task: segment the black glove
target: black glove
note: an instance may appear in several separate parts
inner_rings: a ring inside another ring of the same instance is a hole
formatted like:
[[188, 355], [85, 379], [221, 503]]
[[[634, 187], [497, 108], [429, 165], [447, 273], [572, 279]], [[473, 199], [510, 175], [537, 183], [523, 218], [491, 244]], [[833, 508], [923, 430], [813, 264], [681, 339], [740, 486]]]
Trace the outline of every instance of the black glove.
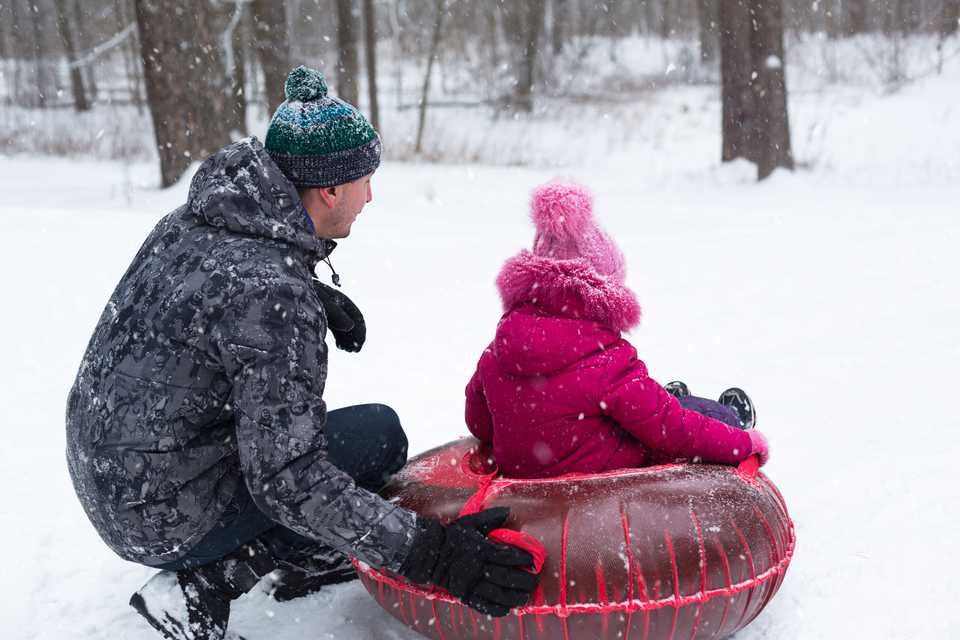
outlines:
[[524, 605], [537, 585], [539, 577], [526, 571], [522, 567], [533, 565], [533, 558], [529, 553], [517, 547], [491, 542], [485, 537], [489, 532], [502, 526], [509, 514], [509, 509], [500, 507], [486, 510], [460, 518], [445, 526], [434, 520], [423, 518], [418, 519], [418, 531], [413, 548], [399, 573], [415, 583], [432, 583], [443, 588], [469, 606], [482, 613], [498, 617], [507, 615], [511, 608]]
[[314, 285], [325, 311], [329, 330], [333, 333], [337, 347], [344, 351], [359, 352], [365, 342], [366, 330], [365, 323], [362, 313], [350, 299], [340, 291], [315, 280]]

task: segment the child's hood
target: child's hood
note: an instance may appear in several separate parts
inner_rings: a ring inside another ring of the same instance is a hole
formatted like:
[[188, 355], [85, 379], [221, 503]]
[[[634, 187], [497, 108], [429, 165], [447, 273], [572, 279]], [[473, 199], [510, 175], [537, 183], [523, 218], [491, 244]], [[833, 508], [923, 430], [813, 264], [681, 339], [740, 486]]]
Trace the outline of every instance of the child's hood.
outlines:
[[545, 374], [566, 367], [589, 354], [603, 349], [620, 339], [620, 333], [638, 325], [640, 318], [640, 307], [633, 292], [615, 278], [602, 275], [583, 259], [560, 260], [538, 256], [528, 251], [523, 251], [506, 262], [497, 279], [497, 284], [506, 314], [499, 325], [494, 343], [494, 354], [503, 370], [518, 374]]

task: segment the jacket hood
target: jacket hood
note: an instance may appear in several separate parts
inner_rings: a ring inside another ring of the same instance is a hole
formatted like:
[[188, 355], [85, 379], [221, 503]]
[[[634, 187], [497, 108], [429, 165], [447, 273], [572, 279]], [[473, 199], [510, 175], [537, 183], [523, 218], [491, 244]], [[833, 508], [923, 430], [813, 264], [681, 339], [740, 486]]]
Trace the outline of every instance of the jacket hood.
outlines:
[[249, 137], [226, 146], [205, 160], [198, 169], [191, 182], [187, 204], [190, 211], [209, 225], [228, 229], [235, 233], [284, 241], [303, 250], [314, 264], [327, 255], [336, 243], [317, 237], [310, 219], [295, 188], [275, 164], [256, 137]]
[[492, 348], [493, 356], [504, 373], [523, 376], [547, 375], [569, 366], [596, 352], [604, 350], [620, 340], [620, 334], [594, 321], [562, 317], [542, 314], [534, 305], [528, 305], [503, 316], [498, 326]]
[[593, 320], [614, 333], [626, 331], [638, 325], [641, 317], [641, 309], [634, 293], [616, 278], [602, 275], [587, 261], [581, 258], [560, 260], [538, 256], [525, 249], [505, 263], [496, 281], [505, 313], [524, 304], [531, 304], [549, 314], [565, 318]]

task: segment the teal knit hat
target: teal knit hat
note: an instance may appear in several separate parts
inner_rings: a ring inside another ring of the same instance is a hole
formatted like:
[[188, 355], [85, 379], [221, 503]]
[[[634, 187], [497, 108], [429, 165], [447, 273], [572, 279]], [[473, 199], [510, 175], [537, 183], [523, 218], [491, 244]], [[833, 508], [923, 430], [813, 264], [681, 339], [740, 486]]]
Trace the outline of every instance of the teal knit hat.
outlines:
[[274, 114], [266, 134], [265, 147], [270, 156], [288, 179], [297, 187], [328, 187], [347, 183], [372, 173], [380, 165], [381, 141], [375, 129], [355, 107], [337, 98], [329, 96], [325, 79], [319, 71], [300, 65], [289, 73], [285, 85], [286, 101], [282, 103]]

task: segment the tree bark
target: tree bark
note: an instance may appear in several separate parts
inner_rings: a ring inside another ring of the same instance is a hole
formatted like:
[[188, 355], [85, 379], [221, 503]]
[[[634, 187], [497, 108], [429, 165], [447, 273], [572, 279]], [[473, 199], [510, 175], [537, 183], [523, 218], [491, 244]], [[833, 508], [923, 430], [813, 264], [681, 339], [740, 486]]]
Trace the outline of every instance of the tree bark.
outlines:
[[0, 4], [0, 60], [5, 61], [14, 57], [9, 54], [9, 48], [7, 44], [7, 29], [8, 21], [6, 18], [6, 14], [10, 1], [5, 4]]
[[662, 39], [668, 39], [674, 34], [674, 24], [673, 13], [671, 3], [672, 0], [660, 0], [661, 10], [659, 28], [660, 26], [660, 35]]
[[723, 136], [722, 159], [724, 163], [742, 157], [757, 164], [759, 180], [763, 180], [779, 167], [792, 169], [794, 165], [790, 140], [784, 61], [782, 0], [722, 0], [720, 11], [722, 97], [723, 113]]
[[63, 44], [68, 63], [74, 107], [77, 112], [88, 111], [90, 107], [86, 95], [81, 68], [75, 65], [77, 58], [74, 37], [67, 12], [66, 0], [55, 0], [56, 18], [58, 31]]
[[752, 77], [752, 62], [750, 44], [752, 30], [749, 0], [721, 0], [719, 18], [721, 61], [722, 110], [722, 162], [729, 162], [741, 157], [754, 162], [758, 160], [752, 138], [755, 117], [753, 104]]
[[868, 25], [867, 0], [846, 0], [845, 3], [847, 7], [847, 25], [846, 34], [851, 35], [862, 34], [868, 32]]
[[751, 48], [755, 78], [753, 85], [757, 132], [756, 138], [757, 150], [758, 178], [762, 181], [778, 168], [794, 169], [794, 163], [791, 146], [785, 73], [783, 0], [752, 0], [753, 23], [754, 27]]
[[214, 17], [214, 27], [221, 48], [223, 64], [221, 69], [223, 86], [227, 97], [223, 104], [223, 116], [227, 121], [227, 129], [240, 137], [246, 136], [245, 45], [242, 26], [246, 3], [241, 0], [211, 4], [211, 12]]
[[943, 4], [940, 25], [940, 33], [945, 38], [955, 35], [960, 31], [960, 0], [943, 0]]
[[551, 33], [551, 41], [553, 54], [558, 55], [562, 52], [565, 42], [567, 36], [566, 31], [569, 13], [569, 0], [552, 0]]
[[374, 0], [364, 0], [365, 44], [365, 52], [368, 81], [368, 88], [369, 110], [373, 127], [379, 131], [380, 127], [376, 61], [377, 55], [377, 36], [375, 6]]
[[33, 53], [35, 71], [36, 91], [36, 106], [41, 109], [45, 109], [47, 104], [46, 87], [46, 76], [45, 65], [46, 49], [43, 36], [43, 30], [41, 22], [41, 15], [36, 4], [31, 4], [27, 7], [31, 17]]
[[425, 125], [429, 91], [433, 65], [438, 51], [442, 33], [442, 28], [446, 11], [446, 0], [437, 0], [434, 25], [422, 90], [419, 108], [418, 125], [415, 147], [415, 153], [420, 154], [422, 150], [422, 141]]
[[161, 170], [161, 186], [167, 187], [175, 183], [194, 160], [200, 161], [230, 141], [228, 120], [224, 115], [227, 98], [223, 81], [221, 49], [214, 16], [207, 3], [187, 0], [134, 0], [145, 78], [147, 101], [151, 111]]
[[[80, 0], [73, 0], [73, 10], [77, 33], [75, 41], [77, 50], [83, 53], [90, 45], [90, 39], [87, 32], [84, 16], [81, 6]], [[98, 87], [96, 79], [95, 65], [86, 65], [83, 70], [85, 73], [85, 84], [92, 102], [96, 102], [98, 94]]]
[[337, 85], [338, 97], [352, 105], [357, 105], [359, 98], [358, 81], [358, 70], [357, 31], [356, 20], [353, 12], [354, 6], [354, 0], [336, 0], [337, 18], [337, 42], [338, 52]]
[[253, 43], [264, 77], [264, 90], [266, 97], [268, 113], [273, 114], [285, 98], [283, 89], [286, 76], [290, 69], [290, 50], [285, 2], [273, 0], [253, 0], [252, 5], [254, 37]]
[[824, 16], [825, 24], [825, 28], [827, 35], [830, 39], [838, 39], [842, 34], [842, 21], [840, 0], [826, 0], [827, 3]]
[[659, 26], [655, 4], [654, 5], [655, 0], [642, 0], [642, 9], [646, 35], [647, 34], [652, 34], [658, 31]]
[[515, 94], [515, 103], [518, 108], [527, 112], [533, 112], [533, 101], [532, 96], [536, 71], [539, 38], [544, 23], [545, 13], [545, 0], [528, 0], [525, 4], [524, 36], [522, 62]]
[[22, 45], [18, 46], [23, 41], [22, 34], [22, 26], [18, 8], [19, 0], [11, 0], [10, 5], [11, 52], [13, 60], [12, 103], [19, 105], [22, 91], [21, 84], [22, 77], [21, 62]]
[[711, 63], [716, 61], [718, 45], [718, 18], [719, 4], [718, 0], [697, 0], [697, 9], [699, 29], [700, 59], [704, 63]]

